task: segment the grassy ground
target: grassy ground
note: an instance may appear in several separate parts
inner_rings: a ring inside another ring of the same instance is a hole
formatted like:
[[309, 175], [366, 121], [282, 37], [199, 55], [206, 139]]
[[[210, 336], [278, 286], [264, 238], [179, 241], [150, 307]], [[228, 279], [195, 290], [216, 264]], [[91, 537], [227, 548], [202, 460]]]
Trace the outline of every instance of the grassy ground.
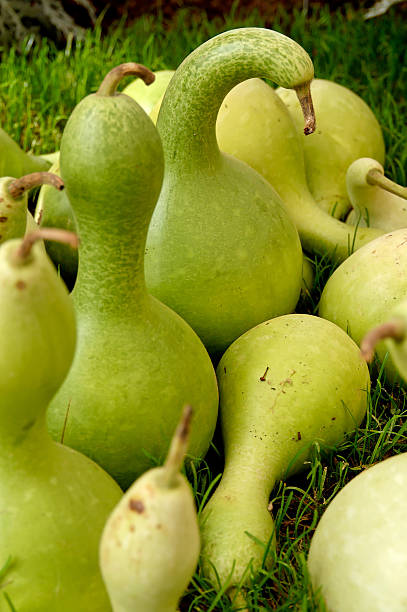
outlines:
[[[189, 23], [185, 13], [169, 31], [161, 22], [142, 18], [130, 29], [120, 28], [102, 39], [99, 28], [89, 33], [83, 41], [59, 51], [46, 41], [36, 48], [28, 38], [21, 47], [3, 55], [0, 67], [0, 125], [26, 149], [44, 153], [58, 148], [62, 130], [72, 108], [82, 97], [96, 89], [107, 70], [124, 61], [138, 61], [154, 69], [175, 68], [190, 51], [203, 41], [223, 30], [244, 25], [264, 25], [256, 14], [242, 22], [234, 14], [224, 22]], [[248, 595], [249, 609], [323, 611], [324, 607], [318, 596], [311, 593], [306, 568], [306, 556], [311, 536], [320, 516], [331, 499], [342, 486], [366, 467], [392, 454], [407, 450], [405, 391], [399, 388], [389, 388], [382, 375], [374, 376], [367, 418], [360, 429], [329, 453], [315, 445], [309, 470], [299, 477], [279, 483], [271, 495], [277, 535], [277, 552], [273, 569], [256, 575]], [[379, 19], [366, 22], [352, 12], [330, 15], [327, 10], [311, 17], [298, 13], [290, 17], [282, 14], [272, 26], [302, 44], [313, 58], [316, 76], [335, 80], [360, 94], [374, 111], [382, 126], [387, 148], [386, 171], [389, 177], [406, 185], [407, 129], [405, 124], [407, 63], [406, 58], [407, 23], [398, 20], [390, 13]], [[226, 611], [237, 609], [237, 605], [207, 584], [198, 571], [181, 603], [181, 610]], [[222, 468], [221, 453], [213, 449], [197, 471], [189, 473], [200, 509]], [[297, 309], [315, 314], [321, 289], [333, 269], [323, 261], [316, 260], [317, 277], [310, 295]]]

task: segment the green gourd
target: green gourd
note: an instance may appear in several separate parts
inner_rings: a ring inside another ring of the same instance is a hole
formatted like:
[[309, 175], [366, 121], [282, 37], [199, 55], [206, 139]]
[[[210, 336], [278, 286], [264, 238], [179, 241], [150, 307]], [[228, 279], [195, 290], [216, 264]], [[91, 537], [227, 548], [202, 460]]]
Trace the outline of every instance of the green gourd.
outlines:
[[48, 184], [52, 191], [60, 192], [64, 186], [62, 180], [55, 175], [49, 172], [37, 172], [17, 178], [7, 177], [0, 178], [0, 243], [13, 238], [22, 237], [26, 232], [37, 228], [37, 226], [28, 210], [28, 199], [27, 194], [28, 190], [36, 186]]
[[267, 181], [245, 164], [220, 152], [216, 139], [215, 125], [218, 111], [224, 97], [233, 86], [250, 76], [263, 75], [296, 89], [303, 103], [307, 131], [312, 132], [314, 118], [308, 93], [310, 81], [313, 77], [313, 65], [308, 55], [298, 44], [282, 34], [262, 28], [242, 28], [223, 33], [207, 41], [192, 52], [177, 69], [164, 95], [157, 123], [164, 149], [165, 167], [163, 187], [149, 227], [146, 255], [146, 282], [151, 293], [175, 310], [191, 325], [201, 338], [211, 354], [218, 355], [238, 336], [258, 322], [293, 310], [299, 297], [301, 281], [302, 256], [298, 234], [279, 197]]
[[65, 287], [39, 243], [33, 244], [35, 238], [48, 236], [37, 232], [20, 239], [9, 240], [0, 246], [0, 331], [2, 339], [0, 353], [0, 392], [1, 396], [0, 427], [1, 452], [0, 467], [0, 567], [6, 567], [0, 597], [0, 612], [11, 612], [4, 591], [18, 612], [71, 612], [75, 610], [88, 610], [94, 612], [107, 612], [111, 610], [98, 565], [98, 543], [107, 517], [122, 495], [119, 487], [100, 467], [83, 455], [51, 440], [46, 428], [46, 407], [68, 372], [75, 349], [75, 318], [72, 302]]
[[407, 189], [392, 181], [385, 176], [383, 166], [376, 160], [369, 158], [360, 158], [352, 163], [347, 170], [346, 181], [348, 196], [353, 207], [347, 218], [346, 223], [358, 223], [362, 225], [380, 228], [387, 232], [407, 226]]
[[78, 319], [78, 345], [69, 375], [52, 402], [48, 415], [48, 425], [54, 438], [59, 439], [63, 430], [65, 443], [88, 455], [99, 463], [125, 487], [164, 455], [178, 419], [180, 405], [191, 402], [194, 406], [190, 451], [191, 457], [202, 457], [208, 449], [216, 423], [218, 400], [216, 377], [211, 361], [202, 343], [190, 327], [175, 313], [147, 293], [144, 277], [144, 251], [148, 225], [161, 187], [163, 172], [163, 155], [161, 142], [155, 126], [136, 102], [128, 96], [114, 93], [118, 83], [125, 74], [136, 74], [148, 81], [154, 77], [146, 67], [131, 63], [121, 65], [108, 74], [96, 93], [86, 97], [75, 108], [68, 121], [62, 137], [60, 158], [62, 175], [78, 226], [80, 240], [78, 277], [72, 294]]
[[407, 453], [402, 453], [375, 464], [356, 476], [337, 494], [323, 514], [312, 539], [307, 564], [314, 588], [320, 590], [329, 612], [405, 612], [407, 599], [407, 547], [406, 534], [407, 498]]
[[187, 480], [180, 472], [188, 444], [191, 407], [186, 405], [181, 420], [173, 437], [169, 452], [163, 466], [150, 469], [134, 482], [111, 514], [104, 529], [100, 546], [100, 565], [114, 612], [175, 612], [180, 598], [186, 589], [198, 564], [200, 548], [200, 535], [193, 493]]
[[[333, 322], [346, 331], [358, 345], [368, 331], [387, 320], [392, 309], [400, 303], [407, 294], [407, 276], [405, 272], [407, 265], [407, 229], [403, 228], [383, 235], [361, 248], [339, 266], [328, 280], [322, 293], [319, 306], [319, 315]], [[399, 381], [398, 373], [390, 356], [385, 360], [384, 369], [389, 382]], [[378, 361], [382, 363], [386, 355], [387, 349], [382, 341], [377, 346]]]
[[141, 79], [136, 79], [133, 81], [123, 89], [122, 93], [132, 97], [141, 107], [148, 114], [150, 114], [157, 101], [159, 100], [165, 91], [175, 71], [173, 70], [162, 70], [154, 72], [155, 78], [154, 82], [148, 86]]
[[[35, 211], [34, 218], [40, 227], [54, 227], [61, 228], [71, 231], [77, 231], [77, 227], [72, 208], [65, 190], [59, 192], [45, 184], [40, 190]], [[77, 273], [78, 261], [78, 252], [68, 244], [56, 242], [46, 242], [46, 251], [56, 266], [68, 288], [71, 290], [75, 283]], [[60, 176], [59, 158], [50, 168], [50, 172]]]
[[19, 178], [24, 175], [36, 172], [47, 171], [51, 165], [49, 161], [41, 157], [32, 155], [25, 153], [13, 139], [0, 127], [0, 176], [9, 176]]
[[[303, 248], [306, 252], [327, 255], [338, 261], [344, 260], [351, 252], [382, 233], [374, 229], [350, 227], [329, 215], [318, 206], [308, 187], [305, 170], [304, 155], [301, 139], [289, 111], [274, 89], [260, 79], [254, 78], [238, 84], [226, 96], [219, 110], [216, 125], [217, 140], [221, 150], [247, 163], [271, 183], [282, 199], [297, 228]], [[317, 113], [317, 132], [319, 124], [319, 117]], [[305, 138], [314, 139], [313, 134]], [[300, 105], [296, 102], [300, 113]]]
[[266, 566], [270, 565], [272, 554], [267, 558], [267, 546], [271, 552], [275, 545], [274, 523], [268, 508], [270, 493], [276, 482], [305, 468], [314, 442], [331, 446], [341, 441], [346, 433], [356, 428], [363, 419], [367, 405], [367, 393], [370, 383], [368, 368], [357, 346], [345, 332], [335, 325], [318, 317], [301, 314], [290, 314], [264, 322], [244, 334], [227, 349], [217, 367], [220, 396], [220, 415], [225, 455], [225, 467], [220, 483], [203, 511], [201, 523], [203, 571], [216, 587], [220, 584], [232, 590], [235, 585], [249, 583], [251, 573], [257, 574], [266, 559]]
[[310, 190], [318, 205], [334, 217], [342, 218], [350, 208], [346, 187], [346, 170], [354, 160], [363, 157], [370, 157], [384, 164], [385, 150], [384, 140], [380, 125], [371, 109], [362, 98], [348, 88], [330, 80], [314, 79], [311, 89], [318, 125], [313, 137], [305, 140], [301, 135], [301, 114], [296, 100], [291, 91], [280, 87], [276, 91], [290, 111], [303, 145], [307, 179]]

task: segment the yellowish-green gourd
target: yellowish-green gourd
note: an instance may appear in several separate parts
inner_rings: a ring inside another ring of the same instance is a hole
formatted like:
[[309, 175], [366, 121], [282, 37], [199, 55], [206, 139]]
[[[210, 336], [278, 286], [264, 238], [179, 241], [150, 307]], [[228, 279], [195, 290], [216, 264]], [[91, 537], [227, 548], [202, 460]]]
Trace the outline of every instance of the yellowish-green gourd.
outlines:
[[[305, 169], [302, 136], [297, 133], [297, 127], [287, 107], [272, 87], [260, 79], [254, 78], [238, 84], [226, 96], [219, 110], [216, 125], [217, 140], [221, 150], [245, 162], [265, 177], [274, 187], [282, 199], [298, 230], [302, 246], [306, 252], [329, 256], [336, 261], [342, 261], [354, 250], [381, 234], [380, 230], [351, 227], [328, 214], [318, 206], [308, 187]], [[316, 112], [317, 132], [319, 129], [319, 114]], [[313, 134], [304, 136], [305, 140], [315, 138]], [[300, 115], [301, 108], [297, 100], [295, 104]]]
[[[328, 280], [321, 295], [318, 315], [333, 322], [346, 331], [358, 345], [369, 330], [384, 322], [389, 318], [389, 313], [407, 296], [407, 227], [387, 233], [361, 248], [339, 266]], [[400, 381], [399, 375], [389, 355], [384, 364], [384, 370], [389, 382]], [[376, 351], [379, 363], [383, 363], [387, 350], [384, 342], [378, 342]]]
[[112, 604], [114, 612], [175, 612], [180, 598], [186, 589], [197, 566], [200, 549], [200, 535], [194, 499], [190, 485], [180, 471], [188, 445], [191, 409], [187, 406], [175, 433], [164, 465], [147, 471], [131, 486], [114, 510], [107, 521], [100, 544], [100, 563], [102, 572]]
[[74, 354], [76, 335], [74, 309], [66, 288], [37, 240], [51, 236], [59, 239], [61, 235], [50, 230], [36, 231], [21, 239], [11, 239], [0, 246], [0, 332], [2, 339], [0, 350], [0, 437], [2, 450], [0, 460], [0, 565], [3, 569], [0, 602], [0, 612], [8, 612], [13, 609], [23, 612], [71, 612], [75, 610], [109, 612], [111, 608], [98, 565], [98, 543], [107, 517], [122, 495], [120, 488], [100, 467], [83, 455], [51, 440], [46, 428], [45, 415], [48, 403], [66, 376]]
[[362, 98], [348, 88], [330, 80], [315, 79], [310, 87], [318, 124], [314, 136], [307, 140], [302, 136], [300, 113], [296, 100], [291, 91], [284, 88], [278, 88], [276, 92], [286, 105], [294, 121], [303, 145], [307, 180], [310, 190], [318, 205], [334, 217], [342, 218], [351, 207], [346, 190], [346, 172], [350, 164], [355, 160], [362, 157], [370, 157], [384, 164], [385, 150], [384, 140], [380, 125], [371, 109]]
[[40, 172], [49, 170], [51, 163], [47, 159], [25, 153], [13, 139], [0, 127], [0, 177], [6, 177], [6, 176], [19, 178], [24, 175], [36, 172]]
[[308, 567], [314, 589], [319, 588], [329, 612], [405, 612], [407, 603], [407, 549], [405, 536], [407, 509], [407, 453], [402, 453], [375, 464], [356, 476], [337, 494], [323, 514], [312, 539], [308, 559]]
[[225, 467], [220, 483], [203, 511], [201, 522], [203, 571], [217, 589], [221, 585], [230, 592], [238, 585], [250, 583], [251, 576], [272, 562], [275, 543], [274, 523], [268, 507], [270, 493], [276, 482], [306, 468], [314, 442], [329, 447], [338, 443], [360, 424], [365, 414], [370, 380], [367, 365], [361, 357], [359, 348], [345, 332], [332, 323], [311, 315], [291, 314], [263, 322], [240, 337], [228, 348], [218, 365], [217, 371], [220, 393], [220, 415], [225, 455]]
[[136, 79], [130, 83], [123, 89], [122, 93], [126, 94], [134, 99], [149, 116], [153, 108], [164, 93], [175, 71], [173, 70], [160, 70], [154, 72], [155, 78], [154, 82], [148, 86], [140, 79]]
[[149, 227], [146, 254], [146, 282], [151, 293], [174, 309], [191, 325], [201, 338], [211, 354], [220, 355], [230, 343], [246, 330], [261, 321], [294, 310], [300, 292], [302, 261], [301, 246], [296, 229], [276, 192], [265, 179], [244, 163], [220, 152], [216, 139], [216, 117], [223, 99], [230, 89], [241, 81], [253, 76], [266, 76], [280, 84], [295, 88], [303, 104], [307, 133], [313, 130], [314, 118], [309, 95], [309, 83], [313, 77], [313, 65], [307, 53], [291, 39], [274, 31], [261, 28], [242, 28], [223, 33], [207, 41], [192, 52], [177, 69], [168, 86], [161, 105], [157, 125], [163, 144], [165, 159], [165, 172], [162, 190]]
[[116, 93], [116, 86], [125, 75], [134, 74], [151, 83], [154, 75], [144, 66], [128, 63], [117, 67], [107, 75], [96, 93], [86, 97], [75, 108], [68, 121], [62, 137], [60, 158], [61, 172], [77, 223], [80, 240], [78, 276], [72, 295], [78, 320], [78, 344], [73, 363], [67, 378], [52, 402], [48, 414], [48, 424], [54, 439], [60, 439], [63, 430], [65, 443], [87, 454], [105, 468], [124, 488], [129, 486], [140, 474], [164, 457], [179, 417], [179, 407], [189, 402], [195, 406], [191, 431], [190, 454], [193, 459], [205, 455], [212, 438], [217, 417], [218, 399], [216, 376], [207, 351], [193, 330], [179, 316], [148, 293], [144, 276], [144, 250], [149, 222], [161, 188], [163, 172], [163, 155], [161, 142], [156, 128], [141, 107], [127, 95]]
[[351, 224], [360, 223], [361, 225], [380, 228], [387, 232], [407, 226], [407, 188], [392, 181], [385, 176], [383, 166], [376, 160], [369, 158], [360, 158], [352, 163], [347, 170], [346, 181], [348, 195], [353, 208], [348, 215], [346, 222]]

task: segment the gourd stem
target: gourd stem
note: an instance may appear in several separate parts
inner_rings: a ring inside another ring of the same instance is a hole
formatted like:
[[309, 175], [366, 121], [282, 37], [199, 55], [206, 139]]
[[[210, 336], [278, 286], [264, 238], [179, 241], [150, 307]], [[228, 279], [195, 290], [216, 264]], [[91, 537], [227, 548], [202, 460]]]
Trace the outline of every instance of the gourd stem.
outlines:
[[402, 198], [407, 199], [407, 188], [400, 185], [396, 183], [389, 179], [381, 173], [379, 169], [375, 168], [368, 171], [366, 179], [368, 184], [378, 186], [387, 191]]
[[36, 186], [47, 184], [52, 186], [59, 190], [64, 190], [64, 185], [63, 180], [58, 176], [49, 172], [36, 172], [34, 173], [28, 174], [12, 181], [8, 187], [9, 194], [14, 199], [19, 198], [26, 191]]
[[310, 81], [299, 86], [294, 88], [299, 101], [301, 106], [302, 111], [304, 118], [304, 134], [308, 135], [314, 132], [316, 128], [316, 121], [312, 98], [310, 88]]
[[147, 85], [151, 84], [155, 79], [155, 75], [146, 67], [144, 65], [132, 62], [129, 62], [118, 65], [107, 73], [99, 87], [97, 94], [103, 96], [113, 96], [115, 93], [118, 85], [124, 77], [132, 75], [140, 77], [145, 83]]
[[164, 464], [165, 472], [165, 484], [170, 488], [176, 485], [177, 481], [176, 478], [181, 469], [182, 464], [188, 447], [189, 442], [191, 418], [192, 418], [192, 409], [190, 405], [186, 405], [183, 410], [183, 414], [172, 439], [168, 454]]
[[18, 263], [24, 263], [29, 256], [33, 245], [39, 240], [50, 240], [67, 244], [74, 248], [78, 248], [79, 240], [77, 234], [66, 230], [55, 228], [42, 228], [32, 231], [25, 235], [15, 253], [15, 261]]
[[395, 318], [375, 327], [366, 334], [362, 340], [360, 347], [362, 356], [367, 362], [371, 362], [373, 360], [375, 347], [379, 341], [387, 338], [391, 338], [397, 341], [401, 341], [405, 339], [406, 325], [402, 319]]

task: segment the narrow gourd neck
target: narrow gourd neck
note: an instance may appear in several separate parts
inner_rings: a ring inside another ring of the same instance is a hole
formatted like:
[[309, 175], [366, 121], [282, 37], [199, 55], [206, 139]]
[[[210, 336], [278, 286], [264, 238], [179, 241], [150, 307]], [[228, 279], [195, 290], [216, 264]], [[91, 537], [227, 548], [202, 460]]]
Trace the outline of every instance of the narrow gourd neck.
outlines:
[[277, 480], [277, 475], [269, 465], [273, 461], [267, 461], [265, 466], [264, 457], [262, 452], [257, 453], [254, 449], [247, 448], [245, 453], [226, 458], [225, 466], [219, 488], [223, 490], [240, 491], [244, 491], [245, 498], [261, 500], [265, 504]]
[[[169, 85], [163, 101], [157, 123], [157, 127], [162, 138], [165, 156], [166, 170], [172, 166], [182, 166], [184, 172], [198, 164], [200, 168], [210, 169], [215, 167], [220, 154], [216, 139], [215, 127], [217, 114], [224, 97], [236, 85], [242, 81], [254, 77], [265, 77], [286, 88], [298, 88], [303, 97], [313, 77], [313, 66], [310, 58], [303, 48], [288, 37], [274, 31], [260, 28], [243, 28], [223, 33], [211, 39], [199, 47], [187, 57], [177, 70]], [[303, 110], [308, 106], [304, 101]]]
[[2, 410], [0, 422], [0, 443], [2, 450], [0, 454], [0, 462], [4, 463], [9, 469], [13, 469], [13, 466], [27, 464], [27, 467], [33, 466], [33, 462], [39, 459], [38, 455], [44, 455], [53, 444], [46, 427], [46, 405], [35, 405], [26, 403], [26, 407], [18, 411], [15, 404], [10, 405], [7, 410]]

